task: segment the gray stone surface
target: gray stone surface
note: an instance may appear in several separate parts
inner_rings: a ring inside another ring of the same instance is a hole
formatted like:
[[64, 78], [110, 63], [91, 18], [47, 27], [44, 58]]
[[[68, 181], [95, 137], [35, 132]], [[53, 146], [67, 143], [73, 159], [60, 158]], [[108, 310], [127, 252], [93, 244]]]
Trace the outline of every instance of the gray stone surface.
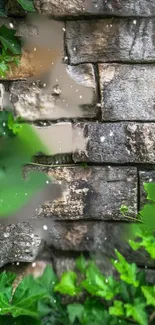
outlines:
[[155, 121], [155, 94], [154, 90], [155, 78], [155, 65], [146, 65], [108, 64], [101, 64], [99, 66], [102, 101], [102, 120], [105, 121], [135, 120], [146, 121]]
[[135, 2], [135, 0], [110, 0], [106, 1], [100, 0], [48, 0], [50, 1], [44, 0], [34, 0], [35, 5], [36, 9], [43, 13], [55, 15], [60, 15], [64, 16], [73, 15], [98, 14], [104, 15], [129, 16], [154, 16], [155, 7], [154, 0], [142, 0], [144, 1], [139, 0]]
[[129, 224], [125, 223], [125, 224], [122, 223], [98, 221], [94, 222], [90, 221], [81, 221], [80, 223], [76, 221], [68, 222], [54, 221], [49, 228], [49, 234], [47, 239], [48, 246], [59, 251], [60, 250], [62, 254], [68, 251], [73, 252], [80, 252], [87, 251], [93, 253], [104, 254], [107, 256], [115, 257], [114, 250], [116, 248], [126, 257], [128, 261], [132, 262], [136, 262], [140, 266], [155, 266], [155, 261], [151, 260], [149, 256], [145, 252], [141, 251], [143, 250], [134, 252], [129, 246], [127, 242], [127, 232], [129, 229]]
[[17, 262], [31, 262], [35, 259], [39, 252], [42, 248], [42, 241], [40, 237], [36, 234], [34, 232], [34, 227], [33, 227], [27, 223], [19, 223], [16, 225], [12, 224], [5, 226], [1, 224], [0, 225], [0, 267], [8, 263]]
[[132, 18], [123, 19], [114, 18], [110, 19], [71, 21], [67, 21], [66, 28], [66, 32], [67, 48], [71, 64], [75, 64], [89, 62], [129, 62], [129, 61], [136, 62], [155, 62], [155, 38], [154, 34], [155, 22], [155, 18], [150, 19], [148, 18], [141, 18], [136, 21]]
[[52, 220], [76, 220], [81, 219], [104, 220], [123, 220], [124, 218], [120, 212], [121, 205], [127, 205], [129, 208], [129, 216], [135, 217], [137, 212], [137, 168], [117, 167], [89, 167], [85, 168], [78, 166], [76, 167], [41, 168], [49, 175], [51, 179], [54, 177], [55, 182], [62, 185], [63, 190], [62, 197], [51, 201], [49, 199], [39, 210], [36, 215], [39, 213], [39, 218], [52, 218]]
[[146, 198], [147, 196], [147, 194], [144, 189], [144, 183], [146, 183], [155, 182], [155, 171], [151, 170], [149, 171], [139, 171], [139, 176], [140, 192], [140, 206], [143, 207], [144, 205], [145, 204], [149, 202]]
[[73, 157], [74, 161], [77, 162], [83, 161], [97, 163], [108, 163], [109, 165], [112, 163], [122, 164], [123, 163], [149, 163], [153, 164], [155, 161], [155, 123], [141, 123], [122, 122], [118, 123], [104, 123], [106, 124], [98, 123], [79, 123], [73, 126], [74, 128], [79, 127], [84, 135], [86, 140], [85, 150], [77, 151], [74, 152]]
[[[63, 70], [58, 67], [51, 69], [52, 79], [49, 83], [40, 82], [18, 81], [12, 83], [10, 87], [11, 101], [16, 114], [30, 121], [41, 120], [54, 120], [62, 118], [96, 118], [97, 112], [95, 90], [95, 80], [93, 68], [91, 64], [87, 64], [74, 67], [62, 65]], [[61, 79], [56, 83], [56, 77], [59, 78], [61, 72]]]

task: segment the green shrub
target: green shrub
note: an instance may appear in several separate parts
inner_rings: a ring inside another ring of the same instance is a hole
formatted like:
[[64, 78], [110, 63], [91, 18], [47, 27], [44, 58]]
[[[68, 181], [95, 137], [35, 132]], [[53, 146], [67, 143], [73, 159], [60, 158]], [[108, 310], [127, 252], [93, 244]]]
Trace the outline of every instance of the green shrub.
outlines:
[[[32, 275], [27, 276], [22, 280], [14, 291], [12, 286], [16, 276], [14, 274], [3, 272], [0, 276], [0, 324], [23, 325], [23, 324], [36, 325], [117, 325], [138, 324], [142, 325], [155, 324], [155, 286], [146, 281], [145, 271], [138, 270], [136, 263], [129, 264], [123, 256], [115, 249], [116, 259], [111, 261], [119, 276], [117, 279], [113, 276], [105, 277], [98, 268], [93, 260], [87, 261], [81, 255], [76, 261], [76, 271], [71, 271], [65, 272], [59, 281], [51, 266], [47, 266], [42, 276], [38, 278], [34, 279]], [[151, 248], [152, 238], [149, 234], [142, 236], [138, 244], [136, 241], [132, 241], [131, 245], [135, 250], [142, 246], [152, 255]], [[64, 296], [74, 297], [74, 303], [64, 304]], [[80, 298], [82, 302], [79, 304]]]

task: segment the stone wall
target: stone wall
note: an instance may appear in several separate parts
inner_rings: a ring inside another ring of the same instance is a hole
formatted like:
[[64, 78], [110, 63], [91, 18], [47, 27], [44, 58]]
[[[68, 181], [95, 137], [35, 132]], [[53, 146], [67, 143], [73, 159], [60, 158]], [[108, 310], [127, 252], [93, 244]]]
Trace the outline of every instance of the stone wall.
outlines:
[[[37, 81], [30, 82], [27, 78], [36, 76], [35, 53], [29, 50], [24, 50], [20, 68], [13, 67], [6, 80], [2, 82], [9, 94], [14, 112], [37, 125], [48, 123], [50, 130], [59, 129], [60, 123], [68, 130], [72, 141], [70, 148], [63, 154], [57, 150], [57, 144], [61, 144], [62, 138], [51, 140], [56, 156], [52, 157], [35, 157], [35, 161], [44, 165], [35, 168], [39, 168], [50, 175], [55, 177], [55, 182], [65, 185], [61, 199], [45, 202], [39, 209], [33, 219], [43, 223], [48, 223], [48, 233], [46, 237], [46, 243], [40, 239], [38, 234], [34, 234], [34, 229], [32, 224], [7, 225], [3, 236], [4, 226], [2, 229], [0, 238], [5, 251], [1, 251], [1, 265], [11, 262], [26, 261], [33, 261], [38, 254], [52, 260], [58, 273], [74, 265], [74, 259], [79, 252], [90, 253], [95, 253], [106, 273], [109, 269], [108, 258], [114, 255], [113, 248], [118, 248], [129, 261], [135, 261], [140, 267], [149, 266], [153, 267], [147, 255], [143, 255], [139, 252], [134, 253], [122, 239], [124, 231], [124, 218], [120, 212], [120, 207], [123, 203], [129, 207], [129, 215], [134, 218], [139, 208], [145, 201], [145, 194], [143, 188], [143, 181], [151, 181], [155, 179], [154, 165], [155, 159], [155, 40], [154, 32], [155, 24], [154, 14], [155, 10], [155, 2], [144, 0], [74, 0], [33, 0], [37, 11], [60, 21], [63, 27], [64, 39], [62, 58], [64, 61], [63, 65], [73, 80], [87, 89], [92, 98], [85, 96], [81, 111], [59, 109], [63, 102], [61, 90], [64, 86], [63, 81], [60, 88], [53, 83], [53, 87], [47, 94], [45, 86]], [[38, 37], [38, 31], [35, 24], [27, 22], [24, 12], [10, 0], [8, 4], [10, 18], [7, 23], [13, 22], [18, 31], [18, 35], [29, 38]], [[76, 144], [77, 134], [84, 139], [84, 146], [80, 150]], [[53, 160], [59, 165], [61, 159], [65, 167], [52, 167]], [[81, 163], [89, 164], [85, 169]]]

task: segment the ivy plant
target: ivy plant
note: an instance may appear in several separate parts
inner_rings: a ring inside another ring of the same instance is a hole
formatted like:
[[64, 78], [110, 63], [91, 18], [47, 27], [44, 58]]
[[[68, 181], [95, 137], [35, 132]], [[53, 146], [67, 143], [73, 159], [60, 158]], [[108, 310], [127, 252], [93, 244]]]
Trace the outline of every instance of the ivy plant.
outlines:
[[[155, 324], [155, 286], [147, 282], [145, 272], [140, 270], [134, 263], [128, 263], [121, 253], [116, 250], [116, 259], [112, 263], [118, 274], [117, 279], [113, 276], [106, 277], [101, 272], [93, 260], [86, 260], [82, 254], [76, 261], [76, 269], [65, 272], [59, 280], [51, 266], [47, 266], [42, 276], [36, 279], [31, 275], [25, 276], [14, 291], [12, 286], [17, 275], [7, 272], [0, 273], [0, 324], [23, 325], [25, 324], [36, 325], [116, 325], [120, 324], [124, 325], [137, 324], [142, 325]], [[64, 296], [69, 297], [74, 297], [74, 302], [70, 303], [64, 303]], [[145, 242], [148, 240], [146, 235], [141, 239]]]

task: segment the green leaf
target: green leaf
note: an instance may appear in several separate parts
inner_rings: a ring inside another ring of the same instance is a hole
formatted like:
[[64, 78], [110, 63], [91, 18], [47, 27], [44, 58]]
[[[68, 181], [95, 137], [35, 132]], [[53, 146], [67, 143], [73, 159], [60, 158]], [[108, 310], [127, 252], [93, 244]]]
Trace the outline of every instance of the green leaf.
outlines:
[[149, 236], [144, 236], [142, 237], [140, 242], [136, 242], [132, 240], [129, 240], [129, 243], [133, 250], [135, 250], [135, 251], [140, 248], [143, 248], [148, 252], [152, 259], [155, 259], [155, 236], [151, 235], [147, 235]]
[[86, 268], [87, 264], [86, 260], [82, 254], [80, 257], [76, 259], [76, 266], [78, 270], [82, 273], [85, 273]]
[[121, 205], [120, 210], [121, 214], [124, 216], [129, 212], [129, 208], [125, 205]]
[[1, 61], [3, 62], [0, 62], [0, 76], [4, 78], [6, 74], [6, 72], [7, 72], [9, 68], [7, 64], [6, 65], [5, 61]]
[[105, 278], [101, 273], [97, 267], [93, 262], [90, 262], [86, 270], [86, 279], [81, 282], [81, 286], [91, 294], [97, 296], [105, 298], [106, 300], [110, 300], [119, 292], [119, 288], [118, 284], [112, 276]]
[[38, 283], [44, 287], [45, 289], [46, 287], [47, 292], [51, 293], [49, 294], [53, 293], [55, 285], [58, 283], [58, 279], [54, 271], [53, 272], [53, 268], [49, 265], [47, 265], [42, 276], [37, 278], [36, 281]]
[[60, 283], [58, 283], [55, 287], [55, 291], [60, 292], [60, 293], [65, 295], [66, 294], [72, 296], [73, 296], [79, 293], [80, 289], [77, 288], [76, 285], [77, 276], [75, 272], [70, 271], [65, 273], [64, 273], [61, 278]]
[[[26, 181], [23, 179], [22, 170], [23, 165], [28, 164], [36, 153], [41, 151], [48, 154], [47, 148], [43, 145], [32, 126], [27, 124], [23, 124], [17, 136], [11, 137], [5, 137], [1, 140], [0, 153], [1, 158], [0, 163], [0, 169], [3, 173], [1, 171], [1, 177], [3, 177], [3, 183], [4, 184], [0, 183], [0, 214], [2, 217], [13, 214], [19, 210], [22, 206], [28, 202], [37, 191], [39, 191], [46, 186], [46, 182], [49, 178], [46, 174], [38, 171], [34, 171], [29, 173], [29, 179]], [[6, 134], [7, 132], [7, 128], [5, 125], [4, 128], [6, 127]], [[2, 125], [0, 120], [0, 126]]]
[[124, 309], [123, 305], [124, 305], [122, 301], [115, 300], [114, 303], [114, 305], [109, 308], [109, 314], [112, 315], [118, 316], [122, 316], [126, 313], [124, 313]]
[[47, 293], [47, 292], [46, 288], [44, 288], [37, 283], [36, 282], [32, 275], [29, 275], [24, 278], [20, 283], [16, 289], [13, 296], [12, 301], [12, 307], [13, 307], [12, 311], [12, 315], [15, 317], [19, 316], [24, 315], [35, 317], [37, 318], [38, 316], [38, 300], [41, 299], [46, 299], [50, 296]]
[[113, 265], [120, 274], [120, 278], [125, 282], [131, 284], [135, 287], [137, 287], [139, 286], [139, 282], [136, 277], [137, 271], [137, 267], [135, 263], [129, 264], [121, 254], [115, 249], [115, 252], [117, 256], [118, 260], [112, 261], [112, 263]]
[[34, 12], [35, 10], [33, 0], [17, 0], [20, 5], [21, 5], [23, 9], [27, 11], [31, 11]]
[[20, 55], [21, 53], [21, 45], [19, 40], [17, 36], [15, 36], [16, 30], [7, 28], [5, 25], [2, 25], [0, 28], [0, 40], [2, 44], [3, 45], [5, 50], [9, 49], [13, 54]]
[[[110, 319], [111, 321], [111, 317], [108, 312], [108, 311], [104, 309], [104, 305], [98, 300], [93, 298], [87, 298], [84, 304], [84, 309], [83, 318], [81, 324], [84, 325], [103, 325], [103, 321], [104, 323], [104, 325], [111, 325]], [[117, 323], [113, 324], [114, 325], [119, 324]], [[118, 322], [118, 319], [117, 320]]]
[[155, 306], [155, 286], [142, 286], [141, 288], [144, 295], [147, 301], [147, 305], [150, 305]]
[[125, 304], [124, 306], [126, 310], [126, 316], [128, 317], [132, 317], [138, 324], [143, 325], [148, 325], [148, 321], [147, 314], [145, 310], [145, 303], [141, 302], [139, 299], [135, 299], [133, 305], [129, 304]]
[[148, 183], [144, 183], [144, 188], [147, 193], [147, 200], [151, 200], [151, 201], [155, 202], [155, 184], [154, 182], [150, 182]]
[[84, 310], [84, 306], [78, 303], [73, 303], [75, 304], [70, 304], [67, 306], [68, 316], [69, 314], [69, 319], [72, 325], [73, 323], [74, 325], [74, 323], [76, 319], [76, 318], [81, 322], [83, 315]]
[[12, 274], [14, 273], [4, 271], [4, 273], [3, 271], [0, 275], [0, 290], [1, 290], [6, 287], [8, 287], [12, 285], [16, 277], [16, 274]]

